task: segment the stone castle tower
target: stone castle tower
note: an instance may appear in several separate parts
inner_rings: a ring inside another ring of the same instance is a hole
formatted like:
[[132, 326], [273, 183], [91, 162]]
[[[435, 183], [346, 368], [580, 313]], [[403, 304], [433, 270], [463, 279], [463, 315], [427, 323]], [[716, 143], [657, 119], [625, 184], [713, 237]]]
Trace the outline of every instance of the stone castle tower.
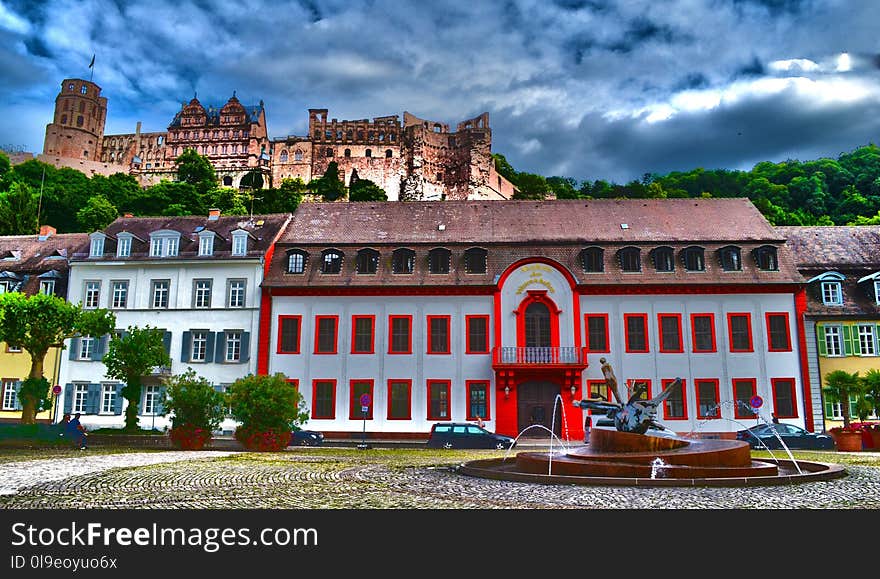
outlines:
[[79, 79], [65, 79], [61, 85], [61, 89], [56, 98], [53, 122], [47, 125], [43, 151], [44, 155], [88, 161], [96, 161], [100, 158], [107, 110], [107, 99], [101, 96], [101, 88], [95, 83]]

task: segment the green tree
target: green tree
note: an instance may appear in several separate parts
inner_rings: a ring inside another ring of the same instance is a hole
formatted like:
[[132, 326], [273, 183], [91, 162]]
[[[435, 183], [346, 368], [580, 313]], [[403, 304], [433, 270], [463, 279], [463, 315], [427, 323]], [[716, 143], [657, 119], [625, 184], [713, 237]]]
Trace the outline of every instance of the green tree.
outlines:
[[580, 198], [580, 193], [575, 179], [568, 177], [553, 176], [546, 179], [546, 182], [551, 192], [553, 192], [557, 199], [576, 199]]
[[217, 391], [209, 381], [203, 377], [198, 376], [192, 368], [188, 368], [183, 374], [171, 376], [165, 380], [166, 388], [162, 402], [164, 412], [173, 414], [172, 421], [172, 428], [188, 426], [204, 429], [210, 432], [218, 428], [224, 417], [226, 411], [224, 405], [225, 399], [224, 395]]
[[368, 179], [358, 179], [351, 182], [349, 190], [349, 201], [387, 201], [387, 195], [385, 191], [375, 183]]
[[868, 370], [862, 378], [862, 386], [865, 400], [870, 406], [876, 416], [880, 417], [880, 370], [873, 368]]
[[77, 220], [82, 231], [91, 232], [103, 229], [118, 217], [118, 210], [107, 199], [101, 196], [96, 196], [89, 199], [85, 206], [80, 209], [77, 213]]
[[496, 153], [492, 155], [496, 171], [512, 183], [516, 184], [517, 175], [517, 171], [510, 165], [505, 156], [499, 153]]
[[38, 229], [38, 222], [37, 217], [39, 200], [26, 183], [18, 182], [13, 182], [7, 192], [0, 192], [0, 235], [31, 235], [36, 233]]
[[261, 190], [257, 198], [254, 199], [254, 213], [260, 214], [283, 213], [293, 213], [301, 202], [304, 194], [307, 189], [307, 185], [299, 178], [283, 178], [280, 187]]
[[516, 182], [517, 192], [513, 195], [513, 199], [530, 200], [543, 200], [546, 196], [550, 189], [545, 178], [537, 174], [525, 173], [518, 173]]
[[[44, 361], [49, 349], [53, 347], [63, 348], [65, 339], [81, 335], [102, 336], [111, 331], [115, 324], [115, 314], [104, 309], [84, 310], [80, 304], [72, 304], [61, 298], [53, 295], [39, 294], [28, 296], [18, 292], [0, 293], [0, 341], [19, 347], [30, 355], [31, 365], [28, 378], [37, 379], [43, 378]], [[22, 398], [22, 423], [33, 423], [41, 401], [31, 393]]]
[[218, 186], [218, 180], [214, 169], [209, 159], [205, 156], [198, 154], [194, 149], [188, 148], [174, 160], [177, 167], [177, 178], [179, 182], [187, 183], [196, 187], [200, 192], [204, 193]]
[[122, 392], [123, 397], [128, 401], [125, 417], [125, 430], [133, 431], [138, 430], [138, 409], [142, 383], [142, 379], [157, 367], [170, 366], [171, 361], [164, 344], [164, 333], [160, 330], [147, 325], [142, 328], [130, 326], [125, 334], [110, 341], [102, 361], [106, 367], [107, 377], [125, 382]]
[[345, 197], [346, 191], [344, 183], [340, 179], [338, 165], [335, 161], [331, 161], [328, 165], [327, 169], [323, 176], [312, 180], [308, 186], [310, 191], [319, 196], [325, 201], [335, 201]]
[[850, 405], [850, 398], [855, 395], [858, 400], [861, 392], [859, 372], [851, 373], [842, 370], [835, 370], [825, 375], [825, 385], [822, 390], [829, 402], [840, 404], [843, 421], [844, 429], [849, 429], [851, 420]]

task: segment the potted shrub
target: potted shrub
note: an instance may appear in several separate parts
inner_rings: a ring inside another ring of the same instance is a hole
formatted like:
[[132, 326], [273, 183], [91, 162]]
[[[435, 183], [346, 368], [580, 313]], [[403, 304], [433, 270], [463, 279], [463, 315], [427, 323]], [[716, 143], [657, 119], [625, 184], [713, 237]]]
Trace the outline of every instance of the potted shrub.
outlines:
[[822, 390], [828, 401], [840, 404], [843, 421], [843, 426], [831, 428], [828, 433], [834, 438], [838, 451], [858, 451], [862, 449], [862, 435], [860, 431], [852, 427], [850, 413], [850, 398], [853, 394], [860, 398], [861, 384], [858, 372], [850, 373], [843, 370], [837, 370], [828, 373], [825, 377], [825, 385]]
[[190, 367], [185, 373], [169, 377], [165, 382], [166, 386], [163, 403], [165, 412], [173, 412], [171, 429], [169, 434], [172, 444], [177, 448], [185, 450], [200, 450], [211, 439], [213, 430], [217, 428], [224, 417], [224, 396], [219, 392], [204, 378], [198, 376]]
[[270, 376], [249, 375], [234, 382], [228, 389], [227, 394], [233, 417], [241, 423], [235, 431], [235, 436], [248, 450], [263, 451], [281, 451], [289, 444], [292, 429], [299, 427], [309, 418], [302, 395], [298, 391], [280, 372]]
[[[866, 403], [872, 410], [875, 417], [880, 417], [880, 370], [876, 369], [869, 369], [862, 378], [863, 392]], [[872, 448], [876, 451], [880, 450], [880, 424], [873, 424], [868, 429]]]

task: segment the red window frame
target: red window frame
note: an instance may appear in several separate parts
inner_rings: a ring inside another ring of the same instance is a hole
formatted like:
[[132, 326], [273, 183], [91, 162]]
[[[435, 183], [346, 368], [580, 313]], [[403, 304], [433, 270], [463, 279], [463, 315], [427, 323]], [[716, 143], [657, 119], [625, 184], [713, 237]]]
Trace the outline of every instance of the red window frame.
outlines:
[[486, 398], [486, 416], [481, 417], [487, 421], [491, 419], [491, 385], [489, 380], [466, 380], [466, 419], [470, 421], [478, 418], [471, 413], [471, 390], [474, 385], [480, 385], [485, 386]]
[[[428, 315], [426, 318], [427, 349], [426, 354], [433, 355], [451, 355], [451, 316], [447, 315]], [[445, 320], [446, 322], [446, 347], [445, 351], [434, 351], [434, 346], [432, 338], [432, 334], [431, 327], [434, 319]]]
[[[648, 315], [645, 313], [626, 313], [624, 316], [624, 327], [625, 349], [626, 353], [646, 353], [650, 352], [650, 337], [648, 325]], [[644, 335], [645, 349], [636, 350], [632, 348], [630, 344], [629, 321], [630, 318], [642, 318], [644, 325]]]
[[[300, 354], [302, 345], [302, 315], [278, 315], [278, 322], [277, 354]], [[296, 349], [293, 351], [286, 351], [282, 349], [282, 332], [283, 320], [287, 319], [296, 319], [298, 324], [296, 339]]]
[[[351, 318], [351, 345], [350, 343], [351, 354], [375, 354], [375, 330], [376, 328], [375, 315], [353, 315]], [[371, 326], [370, 345], [368, 351], [360, 351], [356, 350], [356, 331], [357, 321], [362, 319], [369, 319]]]
[[[388, 315], [388, 354], [399, 355], [408, 355], [412, 354], [412, 337], [413, 322], [412, 324], [413, 316], [411, 315]], [[393, 319], [406, 319], [408, 322], [408, 347], [406, 351], [393, 351]]]
[[[664, 420], [668, 420], [672, 421], [679, 420], [689, 420], [688, 413], [687, 397], [686, 380], [682, 380], [680, 388], [682, 404], [682, 416], [669, 416], [668, 399], [663, 401], [663, 410]], [[674, 382], [674, 379], [661, 379], [661, 391], [666, 388], [668, 384]]]
[[[720, 396], [720, 379], [708, 378], [693, 379], [694, 384], [697, 418], [699, 419], [714, 420], [721, 419]], [[703, 414], [702, 411], [699, 387], [701, 383], [710, 383], [714, 389], [714, 398], [716, 407], [715, 411], [717, 415], [711, 416]]]
[[289, 378], [285, 379], [285, 381], [290, 384], [298, 391], [299, 391], [299, 379], [295, 378]]
[[[629, 392], [631, 392], [636, 382], [641, 382], [645, 383], [647, 387], [645, 395], [646, 399], [650, 399], [652, 396], [652, 379], [632, 378], [631, 379], [627, 379], [626, 384]], [[614, 394], [609, 391], [609, 395], [612, 396], [612, 402], [616, 402], [616, 399], [613, 398]], [[628, 398], [629, 394], [626, 395]], [[624, 399], [624, 404], [626, 401]]]
[[[737, 384], [741, 382], [749, 383], [751, 386], [751, 394], [749, 400], [757, 394], [757, 380], [754, 378], [734, 378], [731, 380], [732, 392], [732, 397], [734, 408], [734, 417], [742, 419], [755, 418], [755, 414], [750, 412], [747, 414], [745, 409], [741, 407], [736, 396]], [[745, 401], [746, 406], [750, 405], [748, 400]]]
[[[339, 315], [315, 315], [314, 338], [314, 355], [333, 355], [338, 353]], [[334, 323], [333, 346], [333, 350], [329, 352], [322, 352], [318, 351], [320, 334], [320, 321], [324, 319], [331, 319]]]
[[[489, 323], [490, 315], [465, 315], [466, 325], [465, 323], [466, 334], [465, 338], [466, 344], [466, 354], [486, 354], [490, 353], [490, 327]], [[472, 319], [481, 319], [485, 320], [486, 328], [486, 341], [485, 350], [477, 350], [472, 348], [470, 326]]]
[[[767, 336], [768, 352], [792, 352], [792, 344], [789, 317], [788, 312], [765, 312], [765, 321]], [[775, 348], [773, 347], [770, 321], [773, 316], [780, 316], [785, 318], [785, 326], [787, 346], [786, 348]]]
[[[426, 381], [426, 398], [427, 402], [426, 407], [426, 412], [427, 420], [440, 421], [452, 421], [451, 392], [451, 381], [443, 379], [430, 379]], [[436, 385], [443, 387], [445, 385], [448, 416], [443, 416], [433, 415], [431, 411], [431, 397], [432, 385]]]
[[[682, 315], [679, 313], [661, 313], [657, 315], [659, 351], [662, 353], [684, 353], [684, 344], [682, 332]], [[663, 338], [663, 318], [671, 318], [676, 320], [677, 327], [678, 345], [678, 349], [667, 348]]]
[[[798, 418], [798, 412], [796, 392], [796, 382], [794, 377], [779, 377], [777, 378], [771, 378], [771, 386], [773, 398], [773, 410], [776, 414], [777, 418]], [[780, 414], [777, 405], [777, 387], [780, 382], [790, 382], [785, 387], [790, 390], [793, 414]]]
[[[692, 313], [690, 315], [692, 339], [692, 353], [712, 353], [717, 352], [717, 345], [714, 313]], [[710, 350], [697, 350], [697, 343], [695, 321], [697, 317], [708, 317], [710, 320], [712, 345]]]
[[374, 379], [350, 379], [349, 384], [349, 420], [364, 420], [364, 415], [360, 410], [361, 406], [359, 397], [360, 393], [355, 401], [355, 389], [354, 387], [356, 383], [365, 383], [369, 385], [369, 391], [367, 392], [370, 396], [371, 402], [368, 406], [369, 410], [366, 416], [366, 420], [372, 420], [375, 405], [374, 388]]
[[[584, 323], [585, 333], [584, 331], [586, 350], [589, 353], [610, 353], [609, 317], [608, 313], [589, 313], [584, 315]], [[593, 349], [590, 340], [590, 329], [589, 322], [590, 318], [599, 318], [604, 320], [605, 344], [605, 349]]]
[[[336, 379], [312, 379], [312, 406], [310, 414], [310, 419], [335, 419], [336, 403], [336, 397], [337, 383]], [[332, 384], [331, 406], [332, 412], [330, 415], [326, 416], [316, 414], [317, 404], [317, 383], [328, 383]]]
[[[729, 312], [727, 314], [729, 347], [731, 353], [749, 352], [753, 352], [754, 349], [751, 320], [751, 314], [747, 312]], [[747, 322], [749, 343], [748, 347], [745, 349], [739, 348], [735, 348], [734, 345], [732, 325], [732, 318], [741, 316], [745, 316]]]
[[[387, 420], [412, 420], [412, 379], [387, 379]], [[392, 416], [392, 383], [405, 383], [407, 387], [407, 415], [404, 417], [396, 417]]]

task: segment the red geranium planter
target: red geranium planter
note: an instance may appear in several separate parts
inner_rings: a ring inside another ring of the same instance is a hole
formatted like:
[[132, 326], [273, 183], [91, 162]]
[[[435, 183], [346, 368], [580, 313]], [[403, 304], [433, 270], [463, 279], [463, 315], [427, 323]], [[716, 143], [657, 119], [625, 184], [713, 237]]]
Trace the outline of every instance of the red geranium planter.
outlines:
[[241, 442], [248, 450], [263, 452], [277, 452], [283, 450], [288, 446], [290, 439], [290, 432], [286, 431], [266, 430], [268, 431], [251, 431], [238, 428], [235, 433], [235, 438]]
[[172, 445], [176, 448], [183, 450], [202, 450], [212, 437], [211, 430], [189, 425], [171, 428], [170, 435]]
[[834, 438], [838, 451], [862, 451], [862, 433], [857, 430], [844, 430], [841, 428], [833, 428], [828, 432]]

